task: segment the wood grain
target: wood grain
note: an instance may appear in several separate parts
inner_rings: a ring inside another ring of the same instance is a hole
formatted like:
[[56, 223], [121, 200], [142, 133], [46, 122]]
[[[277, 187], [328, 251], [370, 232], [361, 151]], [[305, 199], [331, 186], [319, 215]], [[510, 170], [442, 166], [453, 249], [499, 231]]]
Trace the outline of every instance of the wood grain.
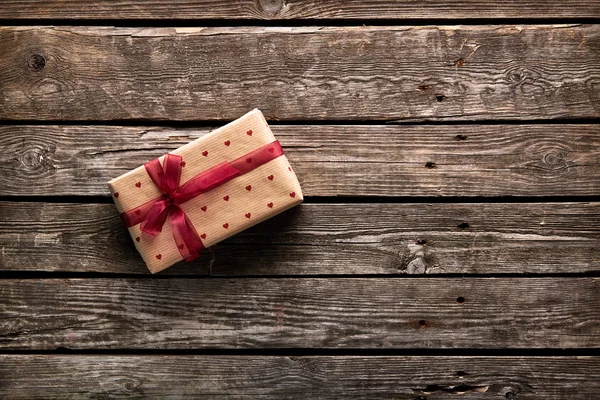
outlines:
[[80, 397], [141, 398], [197, 398], [205, 396], [212, 398], [291, 399], [387, 398], [404, 399], [426, 398], [431, 399], [456, 397], [462, 399], [593, 399], [600, 389], [597, 375], [600, 365], [599, 357], [402, 357], [333, 357], [187, 356], [1, 355], [0, 360], [0, 395], [16, 399]]
[[[192, 263], [180, 263], [162, 273], [167, 274], [188, 274], [207, 275], [209, 264], [213, 275], [227, 276], [240, 275], [418, 274], [576, 273], [600, 271], [600, 203], [421, 204], [368, 204], [304, 204], [213, 247]], [[71, 204], [0, 202], [0, 271], [50, 271], [149, 274], [112, 204]]]
[[491, 3], [483, 0], [439, 0], [428, 2], [421, 2], [408, 0], [400, 1], [330, 0], [326, 1], [310, 0], [238, 0], [234, 2], [226, 0], [180, 0], [165, 2], [153, 0], [139, 0], [134, 3], [122, 0], [90, 0], [85, 2], [62, 0], [4, 0], [0, 13], [0, 18], [9, 19], [49, 19], [58, 18], [82, 20], [95, 19], [188, 19], [203, 20], [207, 19], [278, 20], [313, 19], [354, 19], [358, 20], [399, 19], [407, 20], [430, 18], [443, 20], [448, 19], [515, 18], [519, 19], [536, 18], [556, 19], [565, 18], [590, 17], [594, 18], [600, 16], [600, 3], [596, 0], [545, 1], [533, 0]]
[[600, 346], [600, 278], [361, 278], [249, 279], [91, 279], [6, 279], [0, 281], [0, 295], [3, 300], [0, 324], [0, 349], [55, 350], [58, 346], [73, 349], [95, 349], [290, 348], [487, 348], [591, 348]]
[[9, 120], [166, 120], [231, 121], [254, 107], [261, 108], [269, 120], [343, 120], [416, 121], [535, 120], [600, 117], [600, 25], [525, 25], [521, 26], [341, 27], [138, 28], [82, 27], [2, 27], [0, 34], [0, 119]]
[[[559, 196], [596, 195], [600, 194], [600, 125], [583, 124], [553, 125], [432, 125], [398, 126], [354, 125], [331, 126], [309, 125], [273, 126], [274, 133], [282, 144], [298, 176], [306, 196]], [[0, 196], [22, 195], [29, 196], [49, 195], [108, 196], [107, 181], [209, 132], [209, 128], [172, 128], [117, 126], [21, 126], [7, 125], [0, 128]]]

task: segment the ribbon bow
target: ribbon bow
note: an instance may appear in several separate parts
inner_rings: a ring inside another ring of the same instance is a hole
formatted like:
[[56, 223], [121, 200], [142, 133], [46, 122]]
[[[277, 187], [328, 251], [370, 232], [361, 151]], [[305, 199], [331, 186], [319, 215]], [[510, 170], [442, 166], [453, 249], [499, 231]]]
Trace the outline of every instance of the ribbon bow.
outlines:
[[163, 194], [158, 197], [135, 208], [122, 213], [121, 216], [126, 226], [130, 227], [140, 224], [140, 230], [154, 236], [161, 232], [167, 217], [178, 249], [184, 260], [188, 262], [198, 257], [201, 250], [205, 248], [196, 230], [180, 205], [185, 202], [255, 168], [283, 154], [283, 151], [278, 141], [274, 141], [231, 162], [223, 162], [198, 174], [180, 186], [182, 163], [182, 157], [174, 154], [167, 154], [164, 158], [163, 165], [157, 158], [143, 165], [153, 182]]
[[197, 232], [187, 216], [179, 205], [239, 175], [240, 172], [225, 161], [193, 178], [180, 187], [179, 184], [182, 165], [182, 157], [174, 154], [166, 154], [162, 167], [158, 159], [152, 160], [144, 165], [149, 176], [163, 194], [150, 208], [140, 226], [141, 231], [154, 236], [161, 232], [168, 215], [174, 239], [182, 256], [186, 261], [190, 261], [198, 257], [199, 253], [204, 247]]

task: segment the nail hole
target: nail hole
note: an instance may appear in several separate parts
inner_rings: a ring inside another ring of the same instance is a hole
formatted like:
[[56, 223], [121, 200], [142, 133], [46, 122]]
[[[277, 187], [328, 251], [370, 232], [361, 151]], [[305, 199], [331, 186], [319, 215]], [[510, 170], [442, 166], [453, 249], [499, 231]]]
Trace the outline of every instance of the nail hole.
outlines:
[[458, 225], [459, 230], [460, 229], [466, 229], [470, 227], [469, 223], [465, 222], [464, 222]]
[[427, 244], [427, 240], [425, 239], [418, 239], [416, 242], [416, 244], [421, 245], [425, 245]]
[[418, 321], [419, 325], [419, 326], [424, 327], [428, 326], [427, 325], [427, 321], [425, 320], [420, 320]]
[[34, 54], [28, 57], [28, 66], [31, 70], [35, 71], [39, 71], [43, 69], [45, 67], [46, 61], [44, 57], [42, 55], [38, 54]]
[[431, 169], [436, 168], [436, 163], [434, 162], [430, 161], [425, 164], [425, 167]]
[[464, 371], [457, 371], [456, 374], [457, 376], [462, 377], [466, 376], [468, 374]]
[[465, 302], [465, 298], [461, 296], [457, 297], [456, 301], [459, 303], [463, 303]]
[[446, 96], [442, 94], [437, 94], [435, 97], [438, 102], [442, 102], [445, 98]]
[[460, 67], [464, 66], [465, 61], [463, 61], [465, 60], [461, 58], [459, 59], [455, 62], [456, 67], [457, 66]]
[[459, 134], [455, 136], [455, 140], [462, 141], [467, 140], [467, 136], [465, 135]]

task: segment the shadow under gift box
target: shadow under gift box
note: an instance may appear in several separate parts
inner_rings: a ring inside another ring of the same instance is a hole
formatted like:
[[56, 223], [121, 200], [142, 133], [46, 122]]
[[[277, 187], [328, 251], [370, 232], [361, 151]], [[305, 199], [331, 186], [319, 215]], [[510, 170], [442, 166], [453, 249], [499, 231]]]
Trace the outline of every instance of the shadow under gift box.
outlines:
[[[179, 205], [188, 217], [200, 237], [204, 247], [208, 247], [301, 203], [303, 198], [298, 180], [285, 155], [281, 155], [261, 165]], [[240, 118], [171, 152], [182, 157], [180, 186], [195, 176], [225, 161], [231, 162], [276, 140], [261, 111], [255, 109]], [[168, 217], [160, 234], [153, 236], [140, 230], [140, 223], [128, 228], [135, 245], [150, 271], [155, 273], [165, 269], [183, 259], [174, 239]], [[123, 213], [159, 197], [162, 193], [152, 180], [143, 165], [108, 182], [109, 188], [119, 212]], [[162, 165], [165, 156], [158, 158]]]

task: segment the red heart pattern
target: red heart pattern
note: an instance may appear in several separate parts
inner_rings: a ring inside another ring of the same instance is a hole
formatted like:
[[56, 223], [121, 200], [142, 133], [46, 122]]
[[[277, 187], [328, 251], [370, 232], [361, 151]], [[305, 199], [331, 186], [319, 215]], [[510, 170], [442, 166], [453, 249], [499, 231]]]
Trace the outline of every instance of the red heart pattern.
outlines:
[[114, 195], [115, 198], [118, 198], [119, 196], [119, 192], [115, 192]]
[[[251, 211], [244, 214], [246, 219], [250, 219], [252, 215]], [[176, 246], [181, 250], [185, 249], [185, 244], [181, 243]], [[269, 181], [274, 181], [274, 175], [273, 174], [266, 176]], [[275, 206], [273, 202], [270, 202], [265, 205], [271, 209]], [[295, 191], [289, 193], [290, 198], [296, 198], [296, 192]], [[223, 142], [225, 146], [229, 147], [231, 143], [230, 139]], [[206, 233], [202, 233], [199, 237], [204, 240], [208, 237]], [[229, 223], [223, 223], [222, 226], [225, 230], [229, 228]], [[223, 200], [229, 202], [230, 196], [228, 195], [224, 195]], [[252, 185], [248, 185], [244, 188], [248, 191], [252, 191]], [[207, 212], [207, 206], [205, 205], [199, 208], [204, 212]], [[201, 154], [206, 158], [208, 155], [208, 151], [204, 150]], [[250, 164], [253, 160], [252, 157], [248, 157], [245, 161]], [[136, 182], [135, 185], [137, 188], [141, 188], [142, 182]], [[160, 253], [155, 256], [158, 260], [162, 260], [162, 254]], [[268, 147], [268, 152], [273, 153], [275, 149], [272, 147]], [[252, 130], [248, 130], [246, 133], [249, 137], [253, 134]], [[114, 192], [113, 197], [118, 198], [119, 196], [119, 192]], [[186, 166], [186, 162], [182, 161], [180, 164], [182, 168]], [[135, 237], [136, 242], [140, 242], [142, 237]], [[134, 210], [137, 215], [141, 214], [141, 210]], [[288, 170], [292, 172], [291, 166], [288, 166]]]

